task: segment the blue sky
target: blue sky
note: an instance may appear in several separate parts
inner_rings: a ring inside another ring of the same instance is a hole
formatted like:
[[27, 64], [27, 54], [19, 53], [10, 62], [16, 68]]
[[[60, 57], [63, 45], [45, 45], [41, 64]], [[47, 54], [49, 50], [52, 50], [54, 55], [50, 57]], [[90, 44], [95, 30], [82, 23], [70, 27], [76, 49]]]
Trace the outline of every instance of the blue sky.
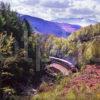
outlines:
[[52, 20], [60, 18], [82, 18], [80, 17], [92, 19], [100, 22], [100, 0], [0, 0], [1, 1], [6, 2], [11, 4], [11, 9], [16, 11], [22, 14], [25, 14], [41, 18], [48, 20]]

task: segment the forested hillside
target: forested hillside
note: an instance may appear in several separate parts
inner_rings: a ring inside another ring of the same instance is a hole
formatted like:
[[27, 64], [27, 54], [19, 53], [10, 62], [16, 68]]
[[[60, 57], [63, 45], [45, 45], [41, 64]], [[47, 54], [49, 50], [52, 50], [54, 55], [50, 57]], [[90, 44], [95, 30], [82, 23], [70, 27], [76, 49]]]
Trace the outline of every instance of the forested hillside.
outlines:
[[81, 29], [78, 31], [74, 33], [68, 37], [68, 42], [71, 44], [69, 45], [73, 44], [74, 48], [70, 54], [75, 54], [75, 50], [74, 52], [75, 49], [78, 50], [79, 53], [82, 53], [77, 55], [79, 55], [79, 60], [83, 60], [79, 62], [82, 63], [80, 62], [89, 63], [94, 63], [92, 62], [96, 63], [96, 62], [100, 63], [99, 61], [100, 55], [100, 49], [99, 45], [100, 41], [100, 23], [99, 23], [95, 25], [91, 25]]

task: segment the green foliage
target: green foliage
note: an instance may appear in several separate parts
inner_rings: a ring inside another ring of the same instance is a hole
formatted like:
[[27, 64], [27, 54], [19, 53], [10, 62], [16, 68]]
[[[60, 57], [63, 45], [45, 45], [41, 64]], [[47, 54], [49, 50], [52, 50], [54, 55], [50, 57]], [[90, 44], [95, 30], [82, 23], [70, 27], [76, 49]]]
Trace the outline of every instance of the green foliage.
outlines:
[[[31, 29], [27, 21], [26, 20], [22, 21], [21, 21], [19, 17], [20, 17], [16, 12], [12, 11], [11, 12], [10, 5], [8, 4], [6, 4], [2, 2], [0, 2], [0, 95], [1, 93], [1, 92], [5, 94], [6, 93], [13, 90], [15, 91], [14, 93], [18, 93], [20, 94], [23, 90], [24, 86], [28, 84], [30, 85], [33, 80], [32, 78], [34, 75], [34, 67], [35, 65], [31, 58], [25, 58], [26, 52], [27, 51], [20, 49], [24, 47], [24, 40], [23, 42], [24, 37], [23, 35], [27, 36], [26, 35], [28, 34], [27, 40], [28, 39], [31, 33]], [[18, 48], [16, 52], [15, 51], [15, 43], [18, 43]], [[32, 49], [34, 52], [31, 53], [33, 55], [35, 54], [35, 49], [36, 48], [32, 48]], [[32, 42], [29, 42], [29, 48], [32, 44]], [[33, 59], [35, 59], [34, 55], [33, 57]], [[31, 48], [30, 47], [29, 51], [30, 53], [30, 50]], [[12, 93], [13, 95], [13, 92], [10, 92]]]
[[5, 20], [1, 14], [0, 16], [0, 32], [4, 31], [3, 30], [4, 25], [6, 24]]
[[0, 4], [0, 32], [6, 33], [8, 36], [11, 32], [12, 34], [12, 36], [16, 38], [14, 39], [18, 42], [18, 46], [22, 48], [23, 48], [23, 36], [26, 34], [25, 31], [28, 32], [28, 37], [30, 35], [32, 31], [27, 21], [27, 20], [22, 21], [20, 18], [20, 17], [16, 12], [12, 11], [11, 12], [10, 5], [8, 4], [6, 4], [2, 2]]
[[55, 80], [56, 83], [60, 83], [60, 82], [63, 77], [60, 73], [56, 75]]
[[1, 63], [1, 69], [2, 69], [0, 73], [1, 84], [2, 88], [4, 88], [8, 86], [9, 86], [13, 89], [14, 89], [15, 92], [18, 93], [18, 91], [23, 91], [24, 87], [25, 86], [29, 84], [30, 85], [33, 80], [32, 78], [34, 75], [34, 67], [32, 62], [31, 59], [28, 59], [24, 57], [24, 52], [23, 50], [19, 52], [15, 55], [15, 57], [12, 56], [12, 57], [5, 58]]

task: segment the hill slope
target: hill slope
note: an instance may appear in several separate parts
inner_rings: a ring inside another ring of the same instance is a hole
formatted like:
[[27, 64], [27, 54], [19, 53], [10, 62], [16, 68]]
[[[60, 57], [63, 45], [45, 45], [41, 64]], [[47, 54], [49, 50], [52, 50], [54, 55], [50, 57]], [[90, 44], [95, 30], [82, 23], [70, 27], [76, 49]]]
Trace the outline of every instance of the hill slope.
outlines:
[[100, 66], [92, 65], [88, 65], [84, 67], [86, 68], [82, 70], [82, 71], [75, 74], [71, 76], [67, 77], [66, 77], [59, 82], [61, 83], [55, 84], [51, 84], [53, 85], [47, 84], [45, 83], [40, 86], [39, 91], [40, 93], [39, 94], [34, 96], [32, 99], [36, 100], [39, 99], [45, 99], [47, 100], [52, 97], [52, 99], [57, 100], [55, 99], [60, 100], [87, 100], [87, 97], [90, 100], [100, 100], [100, 84], [99, 86], [100, 80]]
[[68, 37], [66, 36], [70, 35], [70, 33], [74, 32], [79, 29], [80, 29], [80, 26], [76, 25], [72, 25], [63, 23], [58, 23], [44, 20], [39, 18], [33, 17], [27, 15], [23, 15], [22, 17], [21, 15], [21, 19], [26, 19], [29, 23], [31, 25], [33, 32], [35, 30], [36, 31], [43, 34], [48, 34], [48, 35], [52, 34], [59, 37]]

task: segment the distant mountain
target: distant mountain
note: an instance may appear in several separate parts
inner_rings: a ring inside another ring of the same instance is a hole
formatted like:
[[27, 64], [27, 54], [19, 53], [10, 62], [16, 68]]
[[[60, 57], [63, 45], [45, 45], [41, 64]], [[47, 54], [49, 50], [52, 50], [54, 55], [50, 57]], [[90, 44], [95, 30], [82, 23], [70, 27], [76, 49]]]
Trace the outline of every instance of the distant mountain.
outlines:
[[65, 23], [57, 23], [59, 26], [67, 32], [71, 33], [76, 31], [82, 27], [78, 25], [74, 25]]
[[86, 18], [87, 19], [83, 18], [61, 18], [59, 19], [53, 20], [53, 22], [59, 22], [71, 24], [75, 24], [85, 27], [83, 26], [87, 26], [91, 24], [93, 25], [97, 23], [97, 21], [88, 19]]
[[21, 15], [21, 18], [22, 20], [25, 19], [28, 21], [32, 28], [32, 30], [38, 32], [38, 33], [47, 35], [48, 33], [48, 35], [51, 34], [52, 34], [59, 37], [66, 37], [71, 34], [71, 33], [76, 31], [76, 30], [80, 29], [80, 26], [76, 25], [67, 24], [65, 23], [61, 23], [49, 21], [44, 20], [40, 18], [30, 16], [26, 15]]

